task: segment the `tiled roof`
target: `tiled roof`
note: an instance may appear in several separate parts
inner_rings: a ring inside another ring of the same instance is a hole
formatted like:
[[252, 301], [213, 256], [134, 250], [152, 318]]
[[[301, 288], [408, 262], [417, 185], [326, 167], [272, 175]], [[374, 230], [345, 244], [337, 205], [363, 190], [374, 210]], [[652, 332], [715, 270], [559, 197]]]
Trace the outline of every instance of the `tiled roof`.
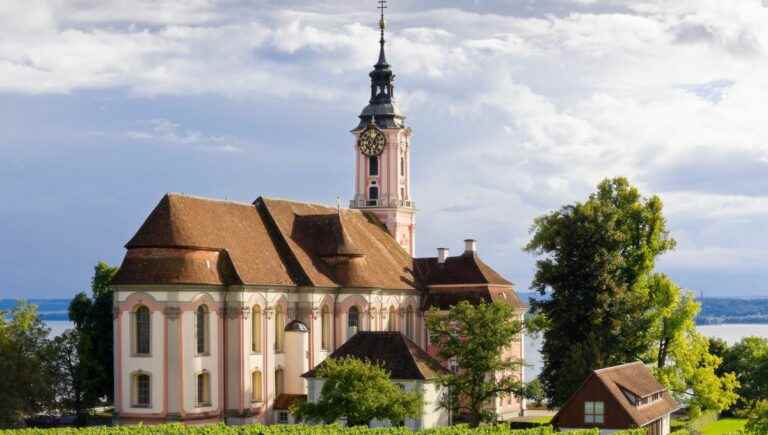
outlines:
[[344, 210], [311, 204], [260, 198], [253, 205], [193, 197], [169, 193], [163, 198], [127, 245], [128, 252], [112, 284], [242, 284], [331, 287], [370, 287], [409, 290], [416, 289], [411, 258], [397, 243], [374, 215], [355, 210]]
[[[363, 331], [357, 333], [329, 356], [329, 358], [341, 358], [350, 357], [381, 364], [389, 372], [392, 379], [407, 380], [427, 380], [434, 379], [446, 372], [445, 368], [435, 359], [428, 354], [415, 343], [399, 332]], [[306, 377], [315, 377], [316, 370], [321, 367], [322, 363], [302, 376]]]
[[[583, 418], [578, 421], [565, 421], [573, 420], [575, 416], [582, 416], [579, 412], [573, 413], [572, 406], [581, 406], [575, 402], [583, 390], [589, 389], [596, 392], [590, 386], [596, 382], [601, 383], [608, 395], [626, 415], [626, 419], [638, 428], [657, 420], [667, 414], [679, 409], [679, 405], [671, 396], [665, 387], [659, 383], [648, 368], [641, 362], [634, 362], [616, 366], [610, 367], [593, 371], [578, 390], [573, 394], [553, 418], [552, 423], [559, 427], [579, 427], [583, 422]], [[657, 400], [645, 405], [638, 406], [632, 403], [622, 390], [626, 390], [641, 398], [646, 398], [660, 392], [662, 396]]]
[[433, 257], [415, 259], [414, 264], [417, 276], [419, 280], [429, 286], [471, 284], [486, 284], [508, 286], [514, 285], [484, 263], [475, 252], [466, 252], [461, 255], [447, 258], [443, 264], [438, 263], [437, 258]]

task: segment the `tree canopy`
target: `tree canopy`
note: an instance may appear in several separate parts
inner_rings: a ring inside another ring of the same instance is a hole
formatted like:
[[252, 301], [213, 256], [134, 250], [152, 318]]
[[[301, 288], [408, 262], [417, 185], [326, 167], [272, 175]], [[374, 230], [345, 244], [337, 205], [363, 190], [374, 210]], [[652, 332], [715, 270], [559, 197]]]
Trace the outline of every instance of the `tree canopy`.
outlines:
[[674, 248], [675, 244], [667, 229], [661, 200], [655, 196], [644, 198], [624, 177], [603, 181], [586, 202], [568, 205], [536, 219], [532, 228], [532, 238], [525, 249], [539, 256], [536, 273], [531, 287], [543, 295], [549, 292], [551, 298], [532, 301], [532, 310], [546, 318], [544, 333], [542, 383], [553, 406], [562, 405], [593, 369], [635, 360], [647, 350], [649, 325], [642, 296], [633, 291], [646, 274], [652, 271], [658, 256]]
[[296, 405], [292, 411], [299, 419], [311, 421], [321, 421], [325, 423], [332, 423], [344, 417], [350, 427], [367, 425], [373, 420], [388, 420], [394, 424], [402, 423], [406, 418], [417, 418], [421, 416], [422, 408], [422, 397], [418, 391], [407, 391], [391, 381], [389, 373], [379, 365], [353, 358], [336, 359], [330, 358], [325, 360], [315, 373], [323, 382], [318, 402], [304, 402]]
[[446, 388], [447, 393], [442, 400], [442, 406], [460, 413], [468, 413], [470, 426], [476, 427], [483, 421], [493, 421], [496, 417], [487, 407], [488, 401], [496, 397], [514, 395], [520, 397], [524, 394], [522, 380], [515, 375], [522, 362], [509, 356], [509, 347], [521, 338], [522, 326], [513, 307], [507, 303], [497, 302], [473, 305], [466, 301], [462, 301], [446, 313], [433, 309], [428, 312], [426, 321], [431, 343], [435, 345], [441, 358], [454, 364], [455, 370], [440, 377], [439, 383]]

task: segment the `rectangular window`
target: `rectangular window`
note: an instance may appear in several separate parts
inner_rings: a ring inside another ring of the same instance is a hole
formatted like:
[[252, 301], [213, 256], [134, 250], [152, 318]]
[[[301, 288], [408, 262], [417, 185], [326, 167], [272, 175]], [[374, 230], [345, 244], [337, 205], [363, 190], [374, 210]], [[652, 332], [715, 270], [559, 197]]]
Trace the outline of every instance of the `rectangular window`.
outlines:
[[600, 401], [601, 402], [584, 402], [584, 419], [585, 423], [596, 424], [602, 424], [605, 422], [604, 409], [604, 402]]
[[278, 422], [282, 424], [287, 424], [289, 421], [288, 416], [288, 412], [286, 411], [279, 411], [278, 414]]
[[136, 398], [135, 407], [150, 407], [150, 396], [151, 392], [150, 385], [150, 377], [144, 374], [140, 374], [135, 377], [136, 387]]

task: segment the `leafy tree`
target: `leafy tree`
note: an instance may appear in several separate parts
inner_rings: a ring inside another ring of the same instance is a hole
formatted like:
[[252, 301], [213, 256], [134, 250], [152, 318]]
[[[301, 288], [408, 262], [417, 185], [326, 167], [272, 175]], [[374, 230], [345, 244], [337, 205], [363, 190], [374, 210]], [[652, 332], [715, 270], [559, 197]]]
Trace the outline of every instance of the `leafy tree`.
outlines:
[[586, 202], [568, 205], [536, 219], [532, 228], [532, 239], [524, 249], [539, 256], [536, 273], [531, 288], [543, 295], [550, 291], [550, 299], [532, 300], [532, 310], [544, 318], [543, 370], [540, 378], [552, 406], [561, 406], [593, 369], [635, 360], [647, 351], [650, 343], [650, 321], [646, 315], [647, 297], [635, 289], [653, 269], [657, 257], [675, 247], [675, 242], [668, 233], [660, 199], [655, 196], [645, 199], [624, 177], [602, 181]]
[[756, 403], [754, 409], [750, 412], [748, 421], [745, 427], [746, 432], [751, 434], [762, 435], [768, 433], [768, 400], [762, 400]]
[[520, 337], [522, 326], [516, 315], [513, 307], [505, 303], [498, 302], [473, 305], [466, 301], [462, 301], [446, 313], [433, 309], [428, 312], [426, 321], [431, 341], [437, 346], [440, 357], [455, 364], [456, 370], [439, 378], [439, 383], [446, 388], [446, 393], [442, 400], [442, 406], [458, 412], [468, 413], [470, 426], [476, 427], [483, 421], [491, 421], [496, 417], [487, 407], [490, 400], [501, 395], [515, 395], [519, 397], [523, 395], [523, 384], [514, 374], [521, 365], [521, 360], [507, 356], [509, 346]]
[[55, 379], [49, 369], [53, 357], [47, 336], [50, 332], [38, 316], [36, 306], [21, 301], [8, 313], [0, 310], [0, 427], [7, 427], [17, 425], [27, 416], [47, 410], [53, 405]]
[[640, 286], [639, 293], [647, 292], [649, 303], [648, 318], [651, 324], [650, 332], [655, 344], [651, 347], [646, 358], [656, 362], [655, 376], [680, 400], [688, 404], [691, 415], [698, 415], [703, 408], [721, 411], [732, 405], [737, 397], [735, 390], [738, 385], [734, 373], [725, 373], [718, 375], [717, 369], [721, 362], [720, 358], [710, 353], [710, 340], [696, 331], [695, 319], [701, 308], [691, 293], [685, 293], [666, 276], [662, 274], [649, 275], [644, 286]]
[[408, 418], [416, 418], [421, 415], [422, 399], [418, 392], [407, 392], [391, 381], [389, 373], [382, 366], [352, 358], [326, 359], [315, 375], [323, 380], [320, 399], [315, 403], [305, 402], [296, 405], [291, 411], [300, 419], [330, 423], [346, 417], [348, 426], [366, 426], [373, 420], [388, 420], [392, 422], [401, 422]]
[[100, 403], [97, 393], [99, 387], [93, 383], [100, 381], [89, 376], [97, 369], [88, 366], [89, 362], [81, 360], [80, 356], [89, 353], [90, 340], [86, 337], [82, 337], [77, 330], [67, 330], [61, 335], [55, 338], [52, 343], [53, 353], [55, 357], [51, 364], [57, 380], [57, 394], [56, 399], [58, 407], [62, 412], [73, 413], [77, 416], [76, 425], [81, 426], [85, 424], [91, 409]]
[[[723, 339], [716, 337], [708, 337], [709, 345], [709, 353], [723, 359], [728, 351], [729, 347], [728, 343]], [[724, 372], [721, 365], [717, 372], [719, 376], [726, 372]]]
[[76, 295], [69, 307], [69, 317], [74, 323], [79, 337], [84, 343], [78, 345], [79, 359], [86, 373], [86, 378], [90, 380], [85, 387], [89, 389], [85, 396], [92, 397], [106, 397], [111, 403], [114, 393], [113, 354], [113, 293], [109, 285], [118, 269], [100, 261], [94, 268], [94, 275], [91, 282], [92, 298], [83, 292]]
[[768, 398], [768, 339], [757, 337], [746, 337], [728, 349], [723, 356], [723, 363], [719, 370], [723, 372], [734, 372], [740, 384], [738, 391], [740, 398], [736, 406], [736, 410], [750, 410], [760, 401]]
[[541, 407], [543, 403], [546, 398], [546, 394], [541, 384], [540, 380], [537, 378], [526, 384], [524, 392], [524, 397], [529, 400], [533, 401], [537, 407]]

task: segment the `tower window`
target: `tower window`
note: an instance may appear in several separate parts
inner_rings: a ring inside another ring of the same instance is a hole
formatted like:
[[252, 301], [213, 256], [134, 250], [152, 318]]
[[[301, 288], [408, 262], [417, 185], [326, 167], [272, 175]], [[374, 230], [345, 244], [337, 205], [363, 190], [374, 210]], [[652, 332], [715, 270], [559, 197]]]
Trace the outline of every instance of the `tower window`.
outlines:
[[151, 325], [150, 320], [150, 314], [149, 309], [145, 306], [140, 306], [135, 312], [134, 316], [135, 324], [135, 335], [136, 341], [134, 350], [136, 354], [145, 355], [150, 355], [150, 341], [151, 333], [150, 329]]
[[369, 175], [372, 176], [378, 176], [379, 174], [379, 161], [378, 156], [373, 156], [369, 157]]
[[379, 190], [377, 186], [371, 186], [369, 189], [369, 200], [370, 200], [374, 201], [379, 199]]
[[402, 157], [400, 159], [400, 172], [401, 176], [405, 176], [405, 159], [406, 158]]
[[198, 355], [206, 354], [209, 352], [208, 345], [208, 334], [209, 316], [207, 308], [205, 305], [200, 305], [196, 311], [196, 349]]

